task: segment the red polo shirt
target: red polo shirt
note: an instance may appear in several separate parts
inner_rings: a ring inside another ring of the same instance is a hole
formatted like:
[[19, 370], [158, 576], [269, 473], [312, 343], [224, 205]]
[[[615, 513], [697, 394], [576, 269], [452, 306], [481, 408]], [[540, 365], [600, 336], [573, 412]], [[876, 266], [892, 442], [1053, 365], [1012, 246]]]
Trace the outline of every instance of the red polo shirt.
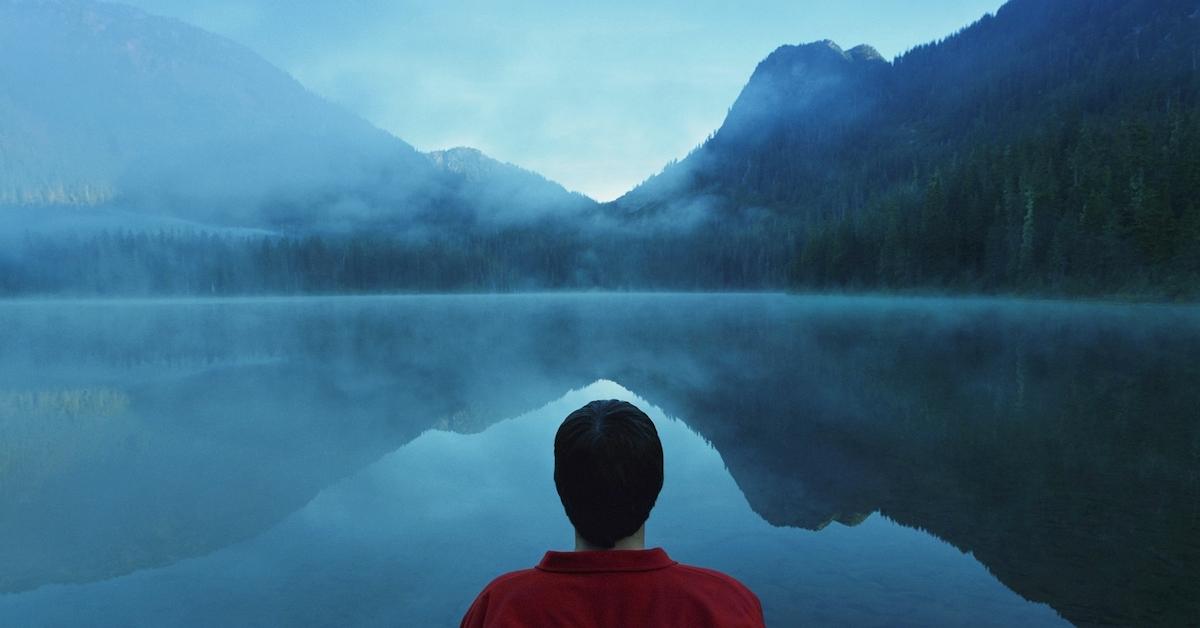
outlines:
[[548, 551], [536, 568], [509, 573], [496, 578], [478, 596], [462, 621], [461, 628], [556, 627], [657, 627], [662, 626], [758, 628], [764, 625], [760, 602], [752, 592], [736, 580], [720, 572], [681, 564], [671, 559], [663, 549], [625, 550], [562, 552]]

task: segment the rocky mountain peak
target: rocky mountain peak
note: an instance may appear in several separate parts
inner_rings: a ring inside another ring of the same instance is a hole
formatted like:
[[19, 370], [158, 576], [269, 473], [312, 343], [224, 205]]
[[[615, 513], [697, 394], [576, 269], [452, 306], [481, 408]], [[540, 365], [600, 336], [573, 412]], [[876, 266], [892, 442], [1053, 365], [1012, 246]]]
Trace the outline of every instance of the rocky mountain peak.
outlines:
[[888, 62], [873, 46], [862, 44], [847, 51], [848, 57], [855, 61], [862, 62]]

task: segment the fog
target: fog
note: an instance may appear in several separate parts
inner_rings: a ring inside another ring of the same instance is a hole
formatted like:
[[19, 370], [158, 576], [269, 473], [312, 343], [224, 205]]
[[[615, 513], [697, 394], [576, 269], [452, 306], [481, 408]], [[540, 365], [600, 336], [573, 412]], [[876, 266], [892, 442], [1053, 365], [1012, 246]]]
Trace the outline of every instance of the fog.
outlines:
[[604, 206], [527, 170], [493, 160], [472, 148], [424, 153], [322, 98], [241, 45], [175, 20], [148, 15], [130, 7], [79, 0], [49, 3], [9, 1], [0, 4], [0, 54], [23, 62], [0, 66], [0, 82], [11, 88], [0, 106], [0, 134], [11, 138], [0, 158], [0, 233], [87, 234], [128, 230], [211, 232], [251, 229], [290, 235], [384, 232], [409, 240], [438, 241], [526, 228], [550, 239], [569, 231], [579, 240], [619, 236], [686, 237], [705, 224], [727, 230], [758, 223], [761, 210], [704, 190], [730, 164], [713, 160], [714, 151], [749, 145], [774, 130], [781, 117], [814, 115], [823, 135], [850, 124], [874, 103], [859, 90], [861, 75], [882, 60], [866, 59], [857, 47], [848, 53], [831, 43], [783, 47], [760, 65], [717, 136], [613, 205]]
[[[759, 66], [720, 130], [696, 150], [617, 202], [602, 205], [531, 172], [465, 147], [425, 154], [315, 94], [241, 45], [180, 22], [116, 5], [77, 0], [45, 2], [0, 2], [0, 55], [23, 63], [0, 65], [0, 82], [12, 88], [0, 105], [0, 137], [15, 138], [0, 151], [0, 238], [9, 244], [0, 259], [0, 297], [357, 294], [408, 292], [508, 292], [558, 290], [776, 290], [794, 287], [806, 225], [762, 197], [733, 198], [725, 184], [767, 178], [761, 160], [747, 159], [742, 150], [772, 133], [812, 140], [814, 150], [834, 143], [878, 103], [867, 80], [889, 65], [861, 46], [847, 52], [830, 42], [780, 48]], [[833, 167], [818, 158], [801, 174], [819, 185]]]
[[[6, 120], [5, 127], [42, 134], [15, 146], [28, 154], [8, 158], [19, 167], [6, 169], [9, 190], [5, 200], [56, 202], [135, 198], [160, 212], [194, 210], [211, 219], [220, 211], [235, 212], [254, 202], [254, 197], [270, 197], [288, 189], [293, 194], [310, 194], [343, 177], [365, 175], [363, 157], [380, 158], [392, 143], [397, 154], [406, 146], [308, 93], [302, 86], [241, 47], [176, 21], [150, 17], [123, 6], [82, 2], [46, 3], [4, 2], [1, 39], [4, 55], [24, 60], [19, 64], [3, 64], [1, 79], [13, 90], [7, 104], [23, 116]], [[191, 204], [185, 207], [161, 197], [168, 191]], [[95, 199], [83, 198], [86, 188], [101, 190]], [[78, 106], [79, 93], [89, 94], [88, 107]], [[341, 156], [335, 160], [319, 155], [325, 149]]]
[[[0, 548], [0, 623], [55, 625], [85, 614], [97, 625], [122, 625], [139, 616], [174, 622], [249, 624], [283, 616], [290, 623], [371, 625], [408, 618], [450, 624], [492, 574], [534, 564], [542, 550], [570, 543], [546, 470], [549, 435], [566, 411], [593, 396], [631, 397], [648, 407], [667, 435], [668, 487], [649, 527], [650, 540], [691, 561], [726, 569], [759, 591], [771, 622], [857, 623], [890, 613], [910, 613], [914, 623], [953, 623], [987, 605], [998, 625], [1057, 621], [1134, 623], [1194, 617], [1196, 601], [1176, 584], [1195, 580], [1198, 561], [1195, 460], [1200, 448], [1194, 355], [1200, 350], [1200, 311], [1190, 308], [1008, 301], [712, 295], [548, 295], [298, 299], [17, 301], [0, 304]], [[188, 601], [196, 589], [224, 602], [198, 612]], [[434, 565], [426, 582], [410, 577], [417, 565]], [[1135, 592], [1121, 588], [1132, 577], [1143, 585]], [[499, 535], [504, 551], [483, 549]]]
[[607, 234], [620, 226], [597, 218], [598, 204], [536, 174], [465, 148], [426, 154], [313, 93], [241, 45], [180, 22], [118, 5], [77, 0], [46, 2], [0, 1], [0, 56], [22, 62], [0, 64], [0, 84], [7, 87], [0, 106], [0, 240], [7, 244], [0, 260], [0, 296], [345, 293], [436, 290], [504, 290], [557, 287], [569, 272], [560, 252], [573, 250], [603, 226]]
[[[114, 227], [144, 228], [165, 218], [180, 219], [213, 228], [245, 227], [295, 231], [346, 231], [387, 225], [399, 231], [447, 219], [487, 225], [532, 221], [552, 210], [566, 218], [595, 204], [540, 177], [495, 163], [489, 176], [481, 179], [444, 169], [413, 147], [315, 94], [241, 45], [175, 20], [153, 16], [119, 5], [74, 0], [48, 3], [7, 0], [0, 4], [0, 55], [22, 62], [0, 64], [0, 79], [8, 96], [0, 102], [0, 133], [9, 138], [0, 159], [0, 206], [35, 206], [47, 215], [87, 208], [134, 210], [130, 220]], [[46, 223], [23, 224], [6, 215], [7, 228], [44, 228]]]

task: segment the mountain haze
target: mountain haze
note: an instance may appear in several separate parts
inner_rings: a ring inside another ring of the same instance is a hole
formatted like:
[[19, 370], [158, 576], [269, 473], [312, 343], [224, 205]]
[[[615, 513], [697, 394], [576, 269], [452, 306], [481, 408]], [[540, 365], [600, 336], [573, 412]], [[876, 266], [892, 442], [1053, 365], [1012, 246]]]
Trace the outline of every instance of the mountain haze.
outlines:
[[[399, 228], [426, 221], [489, 219], [476, 205], [476, 197], [493, 194], [492, 186], [436, 167], [411, 146], [307, 90], [291, 77], [240, 45], [172, 19], [158, 17], [121, 5], [78, 0], [0, 0], [0, 57], [11, 60], [0, 65], [0, 206], [115, 206], [218, 225], [350, 229], [383, 221]], [[540, 195], [541, 204], [579, 202], [553, 183], [527, 181], [521, 186], [526, 197]]]
[[[463, 148], [425, 154], [320, 98], [246, 49], [197, 29], [122, 7], [79, 0], [56, 2], [0, 0], [0, 55], [33, 62], [0, 66], [0, 203], [30, 208], [103, 207], [260, 230], [219, 240], [172, 235], [155, 239], [115, 234], [69, 243], [49, 235], [0, 254], [0, 293], [58, 293], [460, 290], [633, 289], [706, 290], [886, 290], [1067, 295], [1127, 295], [1189, 300], [1200, 292], [1200, 0], [1013, 0], [961, 31], [887, 61], [867, 44], [845, 49], [830, 41], [781, 46], [757, 65], [721, 127], [692, 152], [612, 203], [599, 204], [532, 173]], [[57, 259], [54, 268], [40, 268], [36, 260]]]
[[545, 219], [563, 215], [576, 215], [580, 212], [594, 208], [595, 202], [581, 194], [573, 192], [535, 172], [493, 159], [476, 149], [466, 146], [426, 153], [429, 159], [437, 169], [461, 177], [462, 184], [471, 188], [476, 211], [497, 223], [510, 224], [535, 219]]
[[151, 16], [125, 6], [69, 0], [62, 2], [6, 0], [0, 4], [0, 55], [23, 62], [0, 64], [0, 79], [6, 87], [4, 133], [3, 200], [13, 204], [87, 204], [116, 201], [172, 206], [189, 205], [188, 211], [216, 211], [214, 206], [236, 204], [252, 210], [260, 201], [285, 202], [332, 188], [352, 189], [373, 183], [371, 167], [390, 162], [397, 173], [421, 165], [417, 151], [305, 90], [302, 86], [243, 47], [177, 21]]

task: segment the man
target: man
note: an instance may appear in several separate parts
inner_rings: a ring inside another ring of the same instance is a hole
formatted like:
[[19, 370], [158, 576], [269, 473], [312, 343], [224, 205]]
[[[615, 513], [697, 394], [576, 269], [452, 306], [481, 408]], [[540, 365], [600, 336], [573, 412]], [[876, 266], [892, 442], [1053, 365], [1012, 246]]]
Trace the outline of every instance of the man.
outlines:
[[460, 624], [464, 628], [538, 627], [636, 627], [681, 626], [696, 628], [712, 626], [761, 627], [764, 623], [758, 597], [734, 579], [719, 572], [676, 563], [660, 548], [644, 549], [645, 523], [663, 485], [663, 451], [657, 432], [649, 417], [627, 401], [593, 401], [568, 416], [557, 432], [554, 445], [554, 481], [566, 513], [575, 529], [575, 552], [548, 551], [536, 568], [513, 572], [496, 578], [478, 596]]

